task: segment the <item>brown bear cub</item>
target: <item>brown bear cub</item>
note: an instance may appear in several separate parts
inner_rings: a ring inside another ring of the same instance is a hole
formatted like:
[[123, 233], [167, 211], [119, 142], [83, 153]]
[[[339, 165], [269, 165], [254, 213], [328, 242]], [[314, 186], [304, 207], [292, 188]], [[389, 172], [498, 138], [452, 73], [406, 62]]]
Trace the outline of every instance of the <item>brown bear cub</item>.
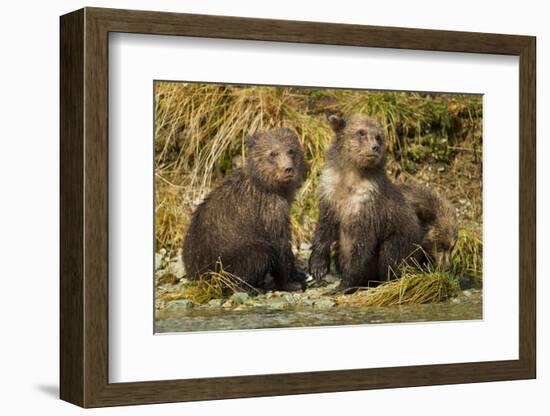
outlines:
[[346, 120], [338, 116], [331, 115], [329, 121], [335, 133], [335, 138], [328, 151], [326, 164], [320, 177], [319, 198], [319, 220], [313, 237], [312, 252], [309, 263], [310, 272], [315, 279], [319, 280], [329, 272], [331, 247], [336, 242], [338, 268], [343, 278], [337, 291], [368, 285], [370, 281], [384, 281], [392, 278], [402, 262], [412, 257], [420, 258], [419, 246], [422, 242], [423, 230], [420, 222], [412, 207], [407, 203], [399, 187], [390, 181], [385, 171], [386, 145], [383, 129], [377, 121], [364, 115], [355, 115]]
[[413, 207], [424, 229], [422, 245], [427, 257], [424, 261], [428, 261], [439, 269], [444, 270], [448, 268], [450, 264], [450, 256], [458, 237], [458, 227], [456, 213], [454, 208], [448, 200], [427, 187], [420, 184], [407, 182], [399, 185], [408, 204]]
[[261, 290], [267, 277], [273, 279], [277, 289], [289, 291], [303, 289], [306, 275], [297, 270], [291, 246], [290, 209], [295, 193], [306, 177], [307, 167], [298, 138], [293, 132], [285, 128], [278, 128], [265, 132], [261, 132], [247, 137], [248, 161], [244, 168], [236, 170], [219, 184], [196, 209], [193, 215], [183, 243], [183, 261], [189, 277], [193, 279], [210, 270], [215, 270], [220, 261], [223, 269], [245, 280], [244, 290], [250, 289], [248, 285]]

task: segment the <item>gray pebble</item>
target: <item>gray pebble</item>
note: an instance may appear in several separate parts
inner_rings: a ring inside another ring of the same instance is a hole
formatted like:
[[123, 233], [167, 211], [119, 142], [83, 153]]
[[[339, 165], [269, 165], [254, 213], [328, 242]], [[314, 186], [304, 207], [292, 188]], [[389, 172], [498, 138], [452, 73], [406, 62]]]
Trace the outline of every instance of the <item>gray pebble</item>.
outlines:
[[155, 270], [158, 270], [162, 268], [164, 264], [163, 259], [163, 255], [159, 253], [155, 253]]
[[317, 308], [329, 308], [335, 306], [335, 302], [329, 299], [319, 299], [314, 302], [314, 306]]
[[221, 299], [213, 299], [208, 302], [208, 306], [213, 307], [221, 307], [223, 304], [223, 300]]
[[339, 279], [339, 278], [335, 276], [334, 275], [329, 273], [324, 278], [325, 281], [329, 283], [334, 283], [340, 280]]
[[244, 292], [235, 292], [230, 298], [230, 300], [237, 304], [242, 304], [247, 301], [249, 297], [248, 293]]
[[193, 302], [187, 299], [177, 299], [179, 300], [175, 300], [168, 303], [167, 308], [174, 309], [190, 309], [194, 307]]
[[270, 309], [274, 309], [277, 310], [286, 308], [288, 305], [288, 303], [284, 298], [280, 297], [275, 297], [267, 299], [266, 303], [266, 307]]
[[177, 278], [181, 278], [186, 275], [185, 274], [185, 270], [181, 257], [177, 257], [176, 259], [169, 263], [168, 268], [168, 270], [174, 274]]
[[300, 305], [304, 306], [311, 307], [314, 305], [315, 301], [312, 299], [308, 298], [304, 298], [300, 300]]

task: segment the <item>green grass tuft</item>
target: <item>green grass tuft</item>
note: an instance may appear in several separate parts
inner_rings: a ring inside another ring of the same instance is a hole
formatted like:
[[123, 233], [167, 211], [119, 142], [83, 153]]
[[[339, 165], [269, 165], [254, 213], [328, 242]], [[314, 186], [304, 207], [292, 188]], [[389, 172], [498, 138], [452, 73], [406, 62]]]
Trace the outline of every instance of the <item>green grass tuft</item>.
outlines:
[[451, 272], [456, 275], [471, 278], [476, 285], [481, 285], [483, 262], [483, 244], [481, 239], [476, 231], [468, 228], [460, 228], [457, 242], [451, 254]]

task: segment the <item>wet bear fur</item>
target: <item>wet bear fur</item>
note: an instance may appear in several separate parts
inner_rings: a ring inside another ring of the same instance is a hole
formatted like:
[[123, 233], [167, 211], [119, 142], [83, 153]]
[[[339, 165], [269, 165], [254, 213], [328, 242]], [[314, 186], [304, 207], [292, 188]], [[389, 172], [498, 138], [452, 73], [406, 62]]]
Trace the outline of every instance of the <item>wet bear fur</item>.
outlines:
[[320, 176], [319, 195], [319, 217], [312, 243], [312, 252], [309, 262], [310, 273], [317, 280], [321, 279], [329, 272], [332, 245], [336, 248], [337, 264], [343, 280], [336, 291], [347, 291], [352, 288], [368, 286], [373, 283], [388, 280], [396, 276], [397, 270], [404, 260], [421, 257], [419, 247], [423, 237], [423, 228], [414, 210], [407, 202], [400, 188], [389, 180], [385, 170], [385, 164], [387, 147], [384, 132], [379, 122], [372, 118], [362, 115], [353, 115], [348, 120], [332, 114], [329, 121], [335, 133], [335, 137], [327, 153], [325, 166]]
[[430, 263], [440, 270], [445, 270], [449, 268], [451, 253], [456, 243], [458, 236], [458, 225], [456, 212], [451, 203], [440, 194], [424, 185], [413, 182], [406, 182], [399, 185], [399, 186], [408, 204], [412, 206], [422, 225], [423, 229], [422, 247], [426, 255], [425, 261]]
[[296, 191], [303, 182], [307, 174], [307, 167], [298, 138], [290, 129], [277, 128], [249, 136], [245, 139], [248, 152], [247, 165], [241, 169], [236, 169], [217, 186], [195, 210], [183, 242], [182, 258], [189, 278], [193, 279], [210, 270], [217, 270], [220, 261], [224, 270], [238, 276], [247, 283], [242, 286], [245, 291], [251, 287], [262, 290], [266, 280], [271, 280], [278, 290], [299, 290], [304, 288], [305, 274], [297, 270], [291, 246], [290, 210]]

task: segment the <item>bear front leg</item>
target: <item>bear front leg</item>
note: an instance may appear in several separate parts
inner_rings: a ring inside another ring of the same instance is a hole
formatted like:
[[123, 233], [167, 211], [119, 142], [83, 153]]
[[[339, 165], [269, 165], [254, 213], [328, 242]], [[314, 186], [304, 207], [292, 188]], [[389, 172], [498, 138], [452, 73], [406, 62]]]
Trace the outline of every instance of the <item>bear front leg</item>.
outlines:
[[290, 243], [287, 243], [282, 249], [274, 265], [273, 274], [275, 279], [275, 283], [278, 290], [287, 291], [299, 291], [305, 289], [305, 284], [306, 276], [296, 268], [294, 255], [292, 251]]
[[309, 271], [315, 280], [319, 281], [329, 272], [331, 259], [330, 256], [332, 243], [337, 240], [338, 229], [338, 225], [330, 209], [321, 202], [319, 219], [314, 234], [312, 244], [312, 250], [309, 261]]
[[358, 230], [353, 229], [341, 231], [339, 241], [339, 251], [338, 255], [342, 278], [340, 285], [335, 289], [341, 291], [364, 286], [367, 281], [376, 279], [377, 273], [377, 265], [375, 249], [376, 249], [376, 241], [373, 237], [373, 233], [369, 233], [365, 236], [361, 229]]

